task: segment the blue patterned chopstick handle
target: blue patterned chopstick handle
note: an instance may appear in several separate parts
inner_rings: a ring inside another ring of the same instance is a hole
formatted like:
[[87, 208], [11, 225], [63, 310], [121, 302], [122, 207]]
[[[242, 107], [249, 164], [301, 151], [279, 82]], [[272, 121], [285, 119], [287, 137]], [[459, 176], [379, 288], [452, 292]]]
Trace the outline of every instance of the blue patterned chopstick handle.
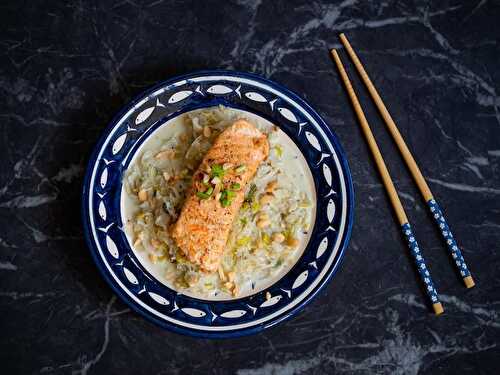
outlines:
[[435, 288], [428, 269], [422, 254], [421, 253], [418, 245], [409, 223], [405, 223], [401, 227], [406, 239], [412, 255], [414, 259], [419, 273], [421, 278], [425, 285], [426, 292], [433, 304], [435, 304], [439, 302], [438, 294]]
[[427, 203], [434, 218], [439, 227], [440, 231], [444, 238], [448, 249], [460, 273], [463, 278], [470, 276], [470, 273], [463, 257], [452, 234], [450, 229], [447, 224], [443, 214], [438, 204], [434, 199], [430, 199]]

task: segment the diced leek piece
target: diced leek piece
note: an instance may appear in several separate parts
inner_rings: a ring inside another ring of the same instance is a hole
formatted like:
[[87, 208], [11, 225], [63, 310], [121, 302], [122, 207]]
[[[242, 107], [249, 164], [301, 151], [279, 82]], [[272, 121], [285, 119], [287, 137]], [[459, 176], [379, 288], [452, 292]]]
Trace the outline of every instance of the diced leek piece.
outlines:
[[265, 245], [269, 245], [271, 244], [271, 240], [270, 236], [266, 233], [262, 233], [262, 240]]
[[243, 173], [246, 169], [246, 165], [245, 164], [241, 164], [243, 165], [239, 165], [236, 169], [235, 167], [235, 171], [238, 175], [239, 174]]
[[281, 158], [283, 154], [283, 149], [281, 145], [278, 144], [274, 146], [274, 150], [278, 158]]
[[251, 239], [251, 237], [247, 236], [245, 236], [240, 238], [236, 241], [236, 245], [240, 246], [244, 246], [250, 243]]

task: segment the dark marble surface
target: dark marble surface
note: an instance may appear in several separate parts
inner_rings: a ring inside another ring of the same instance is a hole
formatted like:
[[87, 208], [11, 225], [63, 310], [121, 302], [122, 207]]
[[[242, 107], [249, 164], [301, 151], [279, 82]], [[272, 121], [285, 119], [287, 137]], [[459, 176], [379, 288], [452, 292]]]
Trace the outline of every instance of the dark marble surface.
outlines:
[[[493, 1], [345, 1], [336, 4], [316, 1], [128, 1], [55, 1], [37, 2], [3, 1], [0, 5], [1, 28], [0, 97], [0, 360], [2, 373], [200, 374], [205, 373], [269, 374], [378, 373], [495, 374], [500, 369], [500, 51], [500, 3]], [[288, 86], [310, 101], [336, 132], [349, 156], [357, 197], [353, 236], [340, 272], [319, 298], [292, 320], [256, 336], [226, 341], [197, 340], [166, 332], [139, 317], [116, 298], [100, 276], [83, 241], [79, 210], [82, 176], [91, 148], [108, 121], [131, 97], [157, 81], [202, 68], [227, 68], [256, 72]], [[340, 47], [336, 34], [345, 30], [382, 94], [445, 211], [478, 285], [466, 291], [451, 265], [445, 249], [400, 157], [349, 62], [348, 66], [428, 262], [447, 313], [437, 319], [430, 312], [361, 133], [328, 52], [328, 47]]]

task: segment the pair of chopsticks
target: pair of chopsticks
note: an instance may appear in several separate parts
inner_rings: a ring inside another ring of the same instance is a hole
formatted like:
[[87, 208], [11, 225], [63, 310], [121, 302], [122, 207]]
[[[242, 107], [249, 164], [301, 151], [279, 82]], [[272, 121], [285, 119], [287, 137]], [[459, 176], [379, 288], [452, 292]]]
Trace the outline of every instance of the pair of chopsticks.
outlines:
[[[369, 92], [400, 152], [433, 216], [446, 243], [449, 252], [467, 288], [472, 288], [475, 284], [459, 248], [447, 224], [443, 214], [413, 157], [390, 114], [356, 54], [344, 34], [340, 34], [340, 39]], [[436, 315], [442, 314], [444, 310], [424, 259], [411, 228], [409, 222], [375, 139], [347, 74], [336, 50], [332, 48], [331, 53], [334, 59], [351, 101], [365, 137], [390, 200], [417, 267], [419, 274]]]

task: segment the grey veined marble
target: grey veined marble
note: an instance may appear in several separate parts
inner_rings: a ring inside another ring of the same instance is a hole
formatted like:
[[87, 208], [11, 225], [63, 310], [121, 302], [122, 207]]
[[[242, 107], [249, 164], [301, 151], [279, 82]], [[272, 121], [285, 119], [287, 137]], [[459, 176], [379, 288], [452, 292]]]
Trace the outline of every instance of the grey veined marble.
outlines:
[[[314, 374], [337, 373], [368, 374], [498, 374], [500, 370], [500, 25], [499, 1], [317, 1], [133, 1], [1, 2], [0, 120], [0, 367], [5, 374], [105, 373], [110, 374]], [[86, 160], [103, 127], [129, 99], [157, 81], [202, 68], [226, 68], [256, 72], [290, 87], [311, 102], [337, 133], [349, 157], [356, 193], [355, 227], [341, 270], [322, 295], [292, 321], [252, 337], [221, 341], [195, 340], [164, 331], [140, 318], [116, 299], [97, 271], [84, 244], [80, 222], [80, 192]], [[397, 186], [447, 312], [438, 318], [432, 315], [347, 98], [327, 49], [340, 46], [337, 34], [345, 31], [385, 100], [443, 208], [478, 286], [466, 291], [451, 264], [439, 234], [376, 111], [349, 62], [347, 66]]]

